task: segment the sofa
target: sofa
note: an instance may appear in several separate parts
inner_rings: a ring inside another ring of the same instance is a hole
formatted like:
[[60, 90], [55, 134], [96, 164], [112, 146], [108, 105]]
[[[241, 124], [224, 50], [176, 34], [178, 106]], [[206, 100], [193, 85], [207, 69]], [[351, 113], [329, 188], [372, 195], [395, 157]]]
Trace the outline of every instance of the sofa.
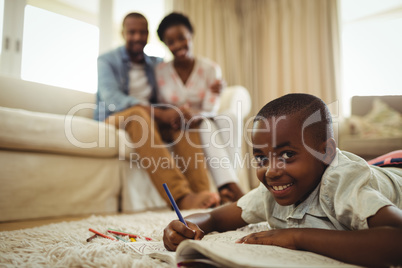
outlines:
[[339, 133], [339, 148], [356, 154], [365, 159], [369, 160], [393, 151], [402, 149], [402, 95], [396, 95], [394, 96], [353, 96], [351, 102], [351, 116], [341, 122]]
[[[137, 167], [130, 162], [130, 153], [135, 152], [130, 147], [128, 135], [124, 131], [91, 119], [95, 106], [95, 95], [88, 93], [41, 84], [5, 76], [0, 77], [0, 221], [22, 220], [39, 218], [96, 214], [123, 213], [168, 207], [166, 203], [159, 195], [144, 170]], [[220, 108], [221, 113], [231, 112], [241, 117], [242, 121], [249, 113], [251, 108], [250, 94], [243, 86], [231, 86], [225, 88], [221, 94], [222, 104]], [[247, 189], [247, 170], [238, 170], [242, 185]]]

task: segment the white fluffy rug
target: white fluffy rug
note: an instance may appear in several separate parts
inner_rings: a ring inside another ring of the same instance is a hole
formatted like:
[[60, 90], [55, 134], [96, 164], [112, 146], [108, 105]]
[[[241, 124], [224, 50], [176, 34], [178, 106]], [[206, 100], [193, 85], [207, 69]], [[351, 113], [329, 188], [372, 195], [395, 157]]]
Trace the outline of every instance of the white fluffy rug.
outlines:
[[[164, 212], [148, 212], [130, 215], [106, 216], [92, 216], [85, 220], [52, 224], [39, 227], [14, 231], [0, 232], [0, 267], [123, 267], [169, 267], [169, 265], [158, 260], [145, 256], [138, 255], [128, 244], [122, 241], [114, 241], [104, 238], [98, 237], [89, 242], [85, 240], [94, 234], [87, 229], [92, 228], [106, 234], [108, 228], [123, 230], [152, 238], [155, 241], [162, 241], [163, 230], [170, 221], [177, 218], [176, 214], [172, 211]], [[197, 211], [183, 211], [184, 216]]]

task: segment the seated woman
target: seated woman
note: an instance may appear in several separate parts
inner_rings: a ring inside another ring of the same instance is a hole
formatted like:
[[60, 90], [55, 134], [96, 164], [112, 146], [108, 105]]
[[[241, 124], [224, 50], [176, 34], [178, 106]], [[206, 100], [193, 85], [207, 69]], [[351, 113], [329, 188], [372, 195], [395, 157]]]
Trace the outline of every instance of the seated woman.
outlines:
[[[221, 196], [222, 202], [236, 201], [244, 194], [239, 186], [234, 164], [234, 157], [241, 152], [241, 144], [234, 144], [239, 141], [235, 135], [239, 135], [237, 120], [230, 114], [216, 116], [219, 105], [219, 93], [223, 86], [220, 67], [208, 59], [193, 57], [193, 28], [188, 18], [182, 14], [176, 13], [171, 13], [164, 18], [160, 24], [157, 31], [159, 37], [171, 51], [174, 57], [172, 61], [159, 64], [156, 69], [156, 74], [159, 91], [159, 102], [172, 105], [179, 108], [189, 127], [200, 124], [200, 135], [209, 169]], [[180, 122], [176, 121], [170, 124], [170, 128], [181, 128]]]

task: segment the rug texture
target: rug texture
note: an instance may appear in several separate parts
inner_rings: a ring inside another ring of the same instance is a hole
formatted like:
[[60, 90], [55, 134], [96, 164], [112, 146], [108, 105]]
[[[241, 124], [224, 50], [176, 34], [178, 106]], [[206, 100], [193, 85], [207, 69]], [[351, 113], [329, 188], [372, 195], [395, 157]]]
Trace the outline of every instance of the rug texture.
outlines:
[[[170, 221], [177, 219], [177, 215], [173, 211], [147, 212], [129, 215], [105, 216], [93, 216], [83, 220], [53, 224], [22, 230], [0, 232], [0, 267], [172, 267], [159, 260], [137, 254], [125, 241], [114, 241], [101, 237], [97, 237], [89, 242], [85, 241], [94, 234], [87, 229], [91, 228], [106, 234], [108, 228], [121, 230], [152, 238], [155, 241], [162, 241], [163, 230]], [[184, 216], [201, 211], [197, 210], [182, 211]]]

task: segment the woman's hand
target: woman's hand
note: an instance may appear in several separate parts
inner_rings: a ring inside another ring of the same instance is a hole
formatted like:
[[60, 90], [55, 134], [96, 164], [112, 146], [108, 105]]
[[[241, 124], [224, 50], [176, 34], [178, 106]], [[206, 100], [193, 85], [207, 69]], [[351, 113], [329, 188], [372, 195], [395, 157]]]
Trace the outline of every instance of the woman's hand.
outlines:
[[290, 249], [298, 249], [296, 242], [296, 236], [301, 229], [277, 229], [275, 230], [265, 231], [251, 234], [244, 237], [236, 241], [236, 243], [254, 244], [271, 245], [278, 246]]
[[225, 81], [223, 80], [216, 80], [211, 84], [210, 88], [213, 93], [220, 94], [222, 90], [226, 85]]
[[175, 251], [180, 243], [185, 240], [188, 239], [201, 240], [204, 236], [204, 232], [196, 224], [186, 221], [188, 227], [178, 220], [173, 220], [164, 230], [163, 241], [166, 249], [170, 251]]

